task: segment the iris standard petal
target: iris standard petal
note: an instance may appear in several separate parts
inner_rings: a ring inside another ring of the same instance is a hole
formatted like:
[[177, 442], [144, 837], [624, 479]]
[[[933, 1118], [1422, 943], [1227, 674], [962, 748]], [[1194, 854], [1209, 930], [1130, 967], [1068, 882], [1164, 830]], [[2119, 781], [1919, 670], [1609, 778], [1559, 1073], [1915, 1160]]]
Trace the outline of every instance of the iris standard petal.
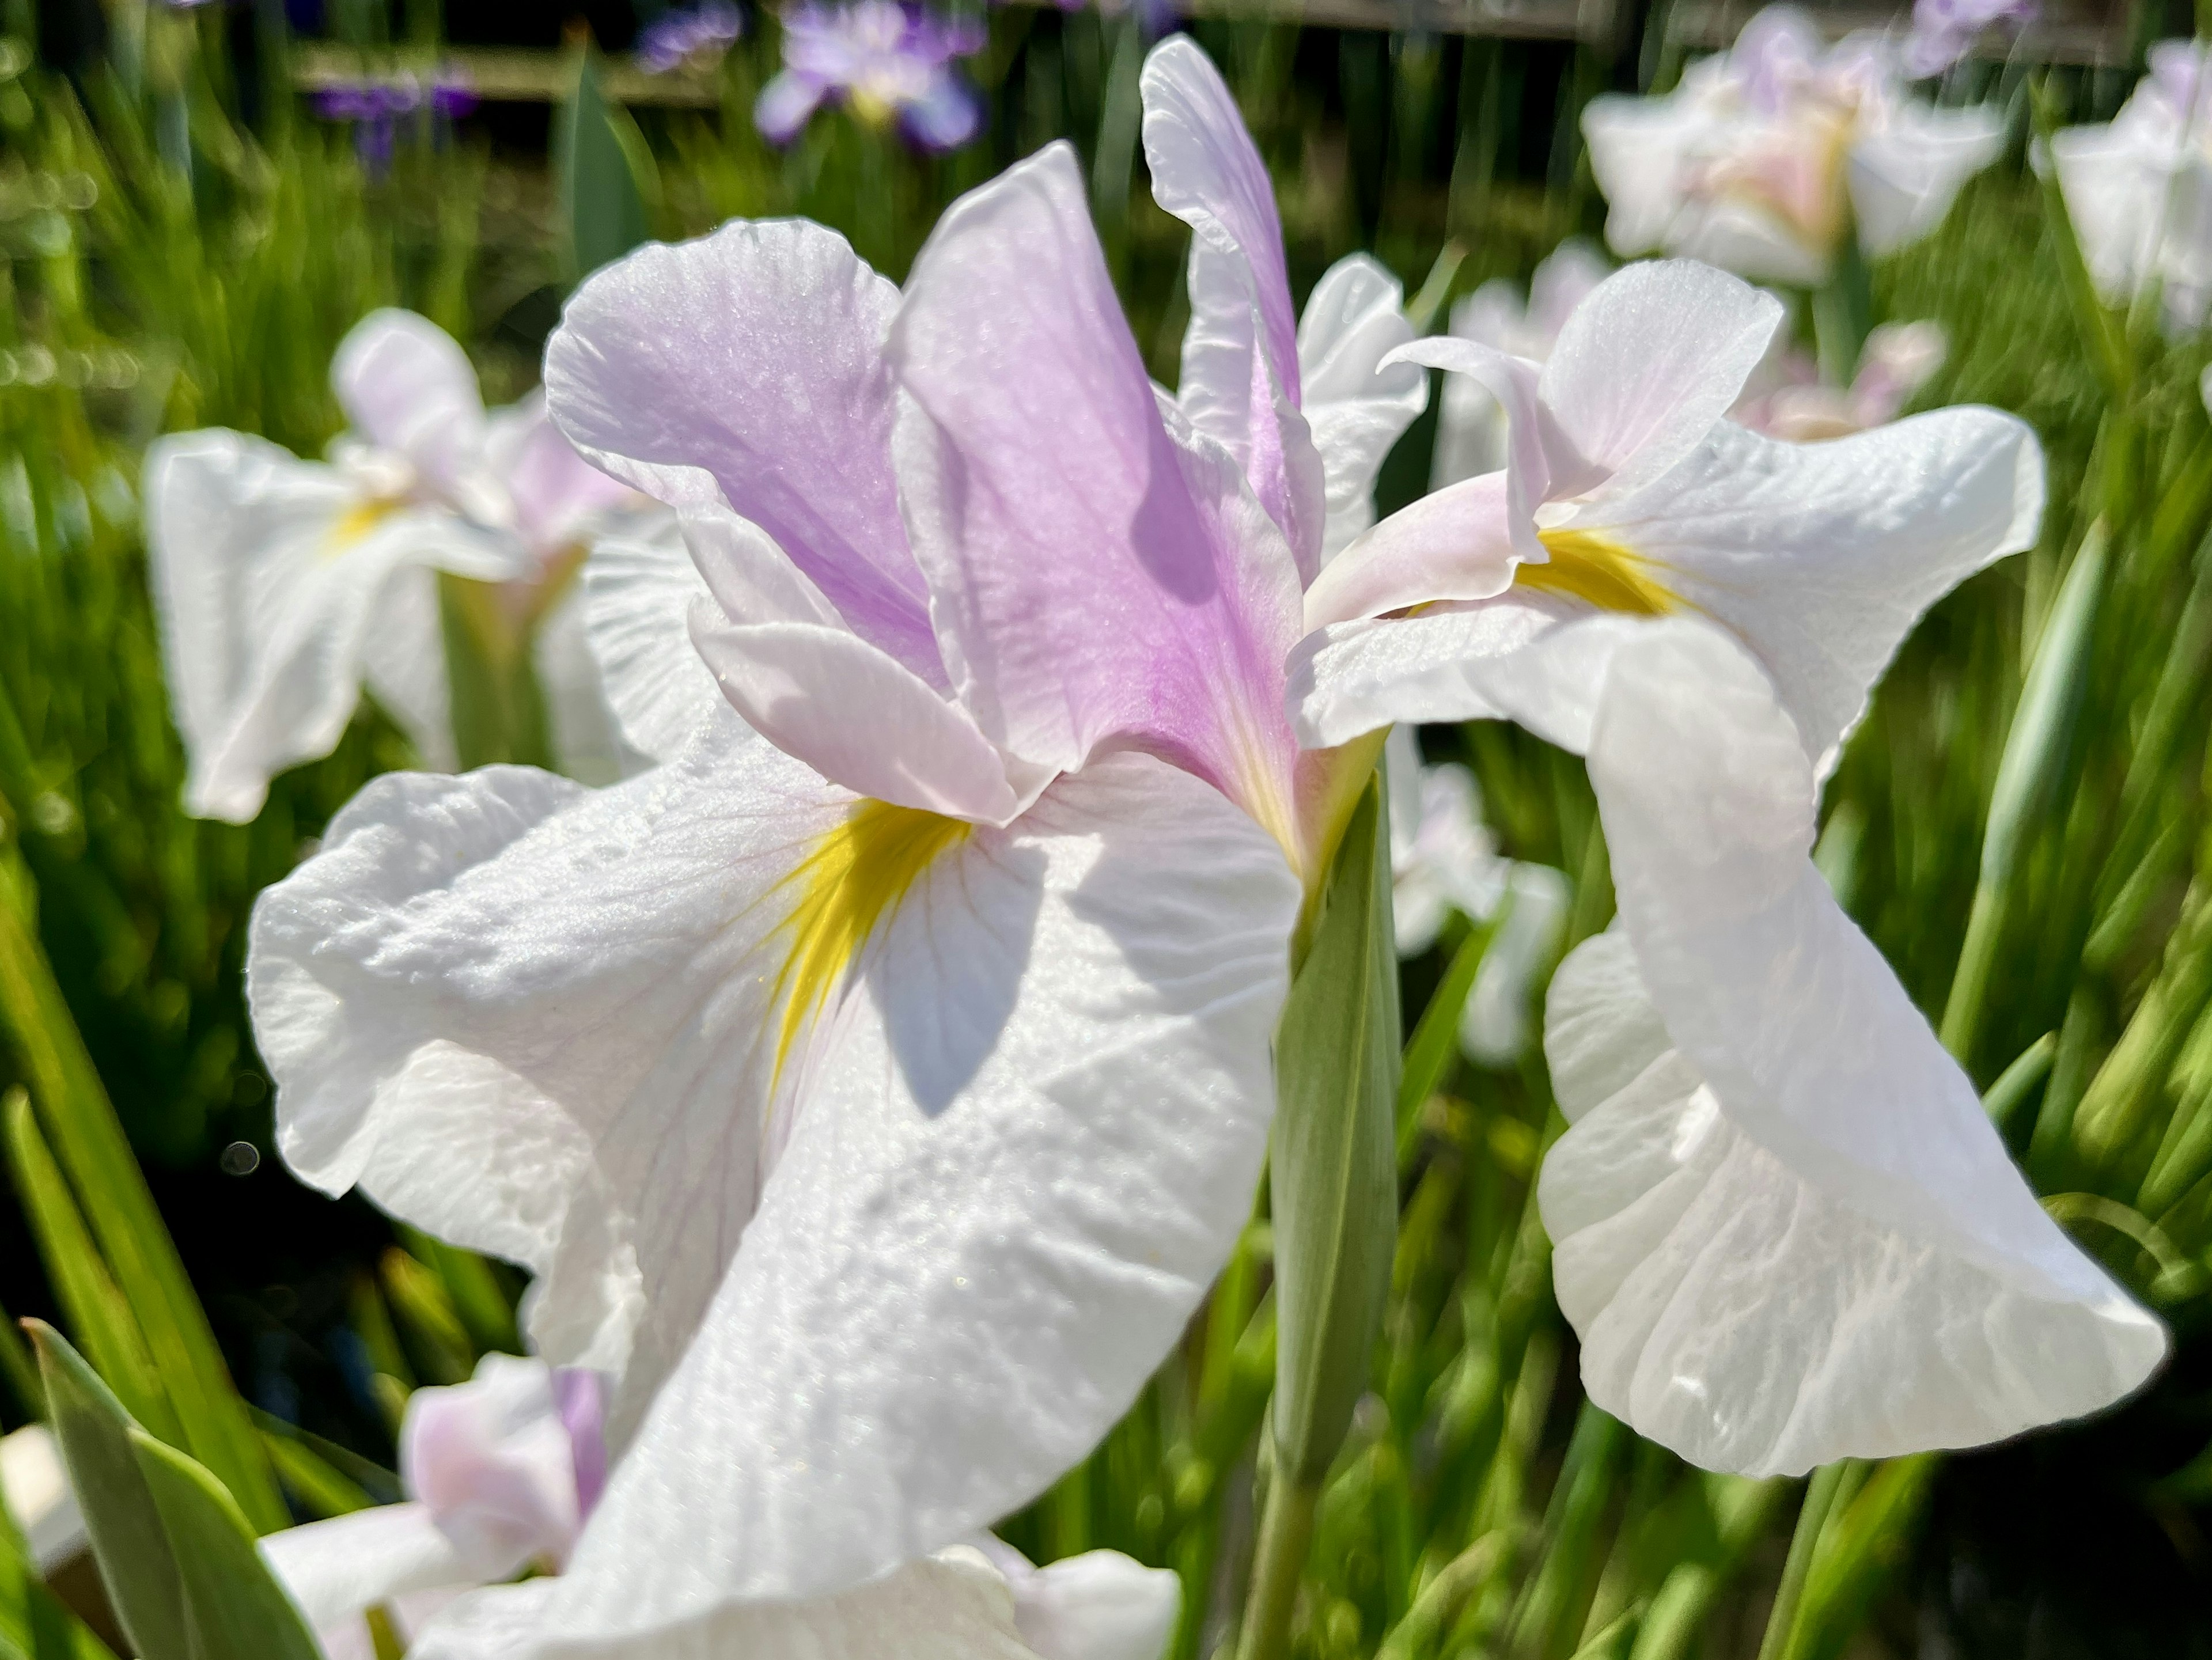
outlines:
[[545, 384], [552, 417], [584, 455], [617, 477], [673, 506], [708, 506], [720, 497], [773, 538], [856, 633], [937, 686], [945, 682], [929, 623], [927, 593], [902, 531], [890, 459], [894, 397], [882, 347], [899, 295], [836, 234], [806, 221], [738, 222], [690, 244], [647, 246], [589, 279], [570, 300], [546, 352]]
[[1258, 497], [1285, 532], [1305, 575], [1318, 567], [1323, 532], [1322, 469], [1304, 417], [1298, 338], [1272, 180], [1218, 70], [1189, 38], [1177, 34], [1152, 49], [1140, 77], [1144, 145], [1156, 202], [1194, 229], [1188, 280], [1192, 311], [1183, 344], [1178, 400], [1193, 425], [1223, 445], [1247, 469]]
[[897, 434], [902, 492], [920, 560], [929, 575], [939, 640], [961, 700], [994, 744], [1044, 769], [1072, 769], [1106, 743], [1152, 749], [1204, 775], [1291, 843], [1288, 736], [1279, 718], [1283, 655], [1299, 632], [1300, 587], [1290, 552], [1226, 452], [1163, 411], [1124, 319], [1097, 240], [1073, 151], [1057, 143], [952, 206], [917, 259], [890, 347], [908, 399]]
[[1417, 340], [1393, 352], [1386, 361], [1421, 363], [1469, 377], [1486, 390], [1505, 412], [1507, 426], [1506, 528], [1517, 557], [1541, 563], [1549, 556], [1537, 537], [1536, 511], [1556, 494], [1569, 494], [1600, 481], [1604, 471], [1593, 468], [1553, 421], [1539, 394], [1540, 365], [1474, 341], [1447, 336]]
[[1684, 181], [1690, 150], [1703, 123], [1685, 100], [1601, 94], [1585, 105], [1581, 125], [1594, 174], [1608, 209], [1605, 238], [1615, 254], [1629, 258], [1656, 252], [1665, 246], [1684, 204]]
[[1996, 108], [1986, 106], [1939, 109], [1901, 100], [1891, 110], [1887, 121], [1860, 137], [1850, 153], [1848, 178], [1860, 241], [1869, 254], [1879, 257], [1931, 234], [1941, 223], [1964, 184], [1995, 161], [2003, 147], [2004, 119]]
[[829, 1040], [807, 1053], [802, 1107], [714, 1306], [614, 1475], [555, 1597], [558, 1627], [580, 1644], [698, 1619], [736, 1600], [810, 1596], [858, 1582], [962, 1537], [1040, 1492], [1118, 1419], [1176, 1339], [1237, 1236], [1260, 1165], [1272, 1098], [1269, 1039], [1286, 984], [1286, 940], [1300, 891], [1272, 842], [1205, 784], [1149, 757], [1127, 754], [1059, 781], [1009, 830], [977, 829], [923, 876], [873, 942]]
[[[1745, 382], [1767, 351], [1783, 313], [1779, 301], [1729, 274], [1690, 260], [1670, 260], [1632, 265], [1602, 281], [1567, 319], [1540, 374], [1540, 394], [1547, 412], [1572, 447], [1616, 490], [1660, 477], [1694, 449], [1739, 398]], [[1571, 485], [1553, 494], [1576, 493], [1588, 485]]]
[[331, 365], [333, 387], [353, 429], [374, 446], [404, 455], [425, 476], [440, 482], [452, 478], [479, 459], [486, 435], [486, 417], [476, 372], [459, 343], [435, 325], [412, 312], [385, 307], [368, 315], [342, 340]]
[[1327, 512], [1321, 554], [1323, 566], [1374, 521], [1374, 487], [1376, 475], [1392, 447], [1428, 403], [1428, 377], [1410, 362], [1378, 369], [1385, 356], [1413, 337], [1398, 279], [1370, 256], [1354, 253], [1330, 266], [1311, 293], [1299, 322], [1298, 345], [1304, 388], [1304, 410], [1324, 473]]
[[[1573, 1125], [1548, 1157], [1540, 1188], [1561, 1305], [1583, 1336], [1585, 1383], [1595, 1401], [1695, 1462], [1751, 1474], [1799, 1473], [1820, 1462], [1982, 1443], [2105, 1406], [2139, 1384], [2165, 1353], [2165, 1333], [2057, 1228], [2014, 1169], [1968, 1082], [1809, 861], [1815, 798], [1812, 763], [1765, 672], [1718, 629], [1680, 622], [1651, 627], [1613, 655], [1589, 756], [1621, 907], [1620, 935], [1583, 947], [1561, 972], [1555, 1065]], [[1668, 1045], [1630, 1071], [1652, 1041], [1655, 1014]]]

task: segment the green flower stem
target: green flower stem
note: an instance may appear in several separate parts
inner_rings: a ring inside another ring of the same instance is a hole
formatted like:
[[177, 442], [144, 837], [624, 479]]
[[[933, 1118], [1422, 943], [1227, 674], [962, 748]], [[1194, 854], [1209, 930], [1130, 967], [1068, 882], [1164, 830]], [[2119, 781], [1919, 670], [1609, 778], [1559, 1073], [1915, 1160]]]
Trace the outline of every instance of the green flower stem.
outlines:
[[1817, 1468], [1809, 1479], [1757, 1660], [1783, 1660], [1794, 1651], [1799, 1609], [1821, 1535], [1834, 1505], [1846, 1466], [1841, 1462]]
[[1278, 1660], [1287, 1652], [1290, 1627], [1299, 1584], [1310, 1548], [1322, 1483], [1294, 1481], [1280, 1471], [1268, 1487], [1255, 1554], [1250, 1594], [1239, 1633], [1237, 1660]]

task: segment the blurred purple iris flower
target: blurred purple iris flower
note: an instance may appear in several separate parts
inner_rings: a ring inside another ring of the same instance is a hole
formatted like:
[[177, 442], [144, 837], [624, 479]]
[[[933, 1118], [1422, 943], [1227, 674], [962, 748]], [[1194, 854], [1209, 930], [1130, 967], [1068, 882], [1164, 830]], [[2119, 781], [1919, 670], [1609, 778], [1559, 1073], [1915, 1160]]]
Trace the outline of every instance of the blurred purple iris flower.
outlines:
[[2039, 10], [2035, 0], [1915, 0], [1911, 27], [1904, 46], [1905, 70], [1911, 77], [1925, 78], [1942, 74], [1965, 57], [1986, 29], [1998, 26], [2016, 32], [2033, 21]]
[[471, 87], [457, 71], [441, 70], [428, 78], [410, 73], [331, 84], [316, 92], [312, 101], [318, 114], [326, 120], [352, 122], [356, 149], [365, 168], [376, 178], [388, 171], [392, 158], [398, 124], [402, 119], [427, 112], [435, 123], [446, 123], [470, 113], [479, 102]]
[[974, 137], [982, 123], [980, 96], [952, 62], [981, 51], [987, 37], [980, 23], [939, 18], [896, 0], [853, 0], [842, 6], [804, 5], [784, 18], [783, 70], [763, 90], [755, 109], [756, 125], [772, 143], [793, 141], [819, 106], [842, 104], [866, 125], [881, 127], [896, 123], [913, 143], [937, 152], [956, 149]]
[[647, 27], [640, 34], [634, 53], [639, 64], [652, 74], [667, 73], [690, 64], [707, 69], [718, 63], [744, 32], [743, 16], [732, 0], [703, 0], [699, 5], [670, 11]]

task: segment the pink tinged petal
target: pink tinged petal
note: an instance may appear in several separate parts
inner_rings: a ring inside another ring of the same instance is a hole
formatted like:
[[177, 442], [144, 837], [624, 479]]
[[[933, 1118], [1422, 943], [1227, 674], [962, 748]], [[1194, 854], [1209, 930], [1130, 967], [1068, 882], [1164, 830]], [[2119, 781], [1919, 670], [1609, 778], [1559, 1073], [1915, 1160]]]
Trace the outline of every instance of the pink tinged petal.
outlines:
[[427, 1505], [412, 1502], [374, 1507], [270, 1534], [258, 1542], [263, 1559], [307, 1620], [322, 1634], [343, 1642], [362, 1629], [367, 1608], [421, 1590], [481, 1583], [481, 1578], [437, 1524]]
[[258, 901], [247, 970], [257, 1037], [277, 1085], [278, 1145], [301, 1178], [333, 1194], [357, 1185], [380, 1205], [442, 1237], [524, 1264], [538, 1276], [524, 1313], [534, 1345], [554, 1364], [589, 1365], [620, 1377], [610, 1404], [610, 1441], [619, 1446], [690, 1337], [752, 1214], [766, 1171], [763, 1135], [787, 1102], [791, 1077], [776, 1081], [781, 966], [788, 956], [789, 883], [811, 848], [848, 814], [853, 799], [762, 742], [726, 712], [684, 755], [640, 777], [596, 793], [528, 769], [489, 768], [456, 780], [398, 774], [374, 781], [332, 823], [319, 852]]
[[1104, 267], [1073, 151], [1057, 144], [954, 205], [918, 258], [890, 349], [910, 399], [898, 430], [902, 491], [918, 554], [930, 577], [940, 640], [963, 703], [994, 744], [1044, 769], [1071, 769], [1107, 743], [1148, 748], [1215, 783], [1288, 841], [1288, 736], [1280, 717], [1282, 656], [1298, 632], [1299, 582], [1286, 547], [1222, 449], [1164, 421]]
[[690, 640], [689, 615], [692, 601], [708, 594], [674, 515], [659, 514], [596, 540], [582, 572], [587, 639], [624, 744], [653, 762], [672, 759], [704, 721], [715, 718], [725, 706], [714, 679]]
[[476, 372], [459, 344], [428, 319], [410, 312], [384, 308], [365, 317], [341, 342], [331, 364], [332, 381], [338, 400], [354, 429], [373, 444], [406, 456], [425, 476], [444, 483], [459, 476], [477, 459], [486, 438], [486, 419]]
[[629, 487], [585, 460], [552, 423], [540, 392], [507, 415], [510, 429], [497, 434], [490, 462], [513, 504], [517, 528], [541, 557], [578, 542], [593, 520], [638, 498]]
[[451, 1606], [408, 1651], [411, 1660], [1042, 1660], [1019, 1639], [1009, 1592], [998, 1574], [970, 1550], [957, 1549], [903, 1566], [881, 1580], [838, 1594], [799, 1602], [726, 1604], [694, 1620], [641, 1637], [591, 1638], [560, 1624], [558, 1578], [544, 1578], [479, 1590]]
[[1620, 930], [1580, 947], [1555, 981], [1548, 1047], [1570, 1130], [1548, 1157], [1540, 1188], [1561, 1304], [1583, 1336], [1584, 1377], [1594, 1400], [1694, 1462], [1750, 1474], [1796, 1474], [1820, 1462], [1978, 1444], [2105, 1406], [2139, 1384], [2165, 1353], [2166, 1335], [2052, 1224], [2013, 1167], [1966, 1079], [1810, 862], [1815, 781], [1801, 740], [1765, 674], [1717, 629], [1677, 622], [1654, 625], [1615, 657], [1589, 756], [1621, 903]]
[[1304, 402], [1297, 333], [1272, 181], [1219, 72], [1194, 41], [1177, 34], [1152, 49], [1141, 76], [1144, 143], [1155, 199], [1164, 210], [1188, 223], [1194, 232], [1188, 277], [1192, 311], [1183, 349], [1179, 402], [1194, 427], [1220, 443], [1247, 468], [1256, 494], [1290, 540], [1304, 575], [1319, 567], [1323, 527], [1321, 465], [1300, 410]]
[[1428, 378], [1417, 365], [1401, 363], [1382, 371], [1381, 360], [1414, 333], [1402, 310], [1402, 291], [1397, 279], [1369, 256], [1354, 254], [1335, 263], [1316, 285], [1300, 319], [1298, 341], [1307, 422], [1322, 467], [1327, 511], [1321, 551], [1324, 566], [1375, 521], [1375, 477], [1393, 446], [1428, 404]]
[[1612, 652], [1646, 623], [1644, 619], [1594, 612], [1579, 603], [1549, 595], [1512, 593], [1469, 605], [1444, 605], [1413, 617], [1334, 623], [1302, 641], [1291, 657], [1288, 700], [1301, 747], [1330, 748], [1398, 721], [1436, 723], [1480, 719], [1511, 720], [1547, 741], [1579, 754], [1588, 745], [1597, 693]]
[[1752, 372], [1765, 355], [1783, 314], [1779, 301], [1739, 279], [1692, 261], [1673, 260], [1629, 266], [1598, 285], [1568, 319], [1541, 373], [1540, 398], [1571, 445], [1620, 490], [1656, 477], [1692, 451], [1736, 401]]
[[534, 1558], [564, 1559], [580, 1524], [574, 1450], [554, 1390], [551, 1370], [542, 1361], [491, 1353], [482, 1359], [471, 1381], [450, 1387], [419, 1389], [410, 1398], [399, 1438], [402, 1478], [482, 1579], [502, 1579]]
[[1041, 1491], [1120, 1417], [1176, 1340], [1237, 1237], [1261, 1158], [1272, 1094], [1268, 1042], [1287, 982], [1285, 947], [1300, 890], [1270, 840], [1206, 787], [1146, 757], [1123, 754], [1059, 781], [1015, 826], [978, 830], [918, 885], [870, 947], [862, 977], [806, 1061], [805, 1098], [714, 1306], [612, 1478], [555, 1601], [558, 1628], [579, 1646], [638, 1638], [750, 1601], [823, 1595], [960, 1538]]
[[270, 777], [293, 764], [328, 753], [350, 719], [372, 662], [401, 678], [395, 714], [425, 716], [443, 709], [441, 659], [423, 585], [407, 589], [408, 566], [428, 565], [490, 578], [507, 568], [498, 544], [449, 514], [430, 508], [391, 507], [362, 496], [338, 470], [301, 461], [263, 440], [214, 429], [162, 438], [149, 447], [144, 479], [150, 572], [173, 704], [190, 763], [185, 797], [192, 813], [245, 823], [258, 812]]
[[1468, 376], [1483, 386], [1504, 412], [1507, 426], [1506, 504], [1507, 529], [1516, 556], [1539, 564], [1550, 557], [1537, 536], [1536, 510], [1552, 499], [1589, 487], [1604, 476], [1577, 452], [1542, 403], [1538, 392], [1541, 365], [1471, 341], [1449, 337], [1433, 337], [1408, 344], [1384, 361], [1419, 362]]
[[1306, 593], [1304, 618], [1309, 629], [1437, 601], [1472, 601], [1504, 593], [1510, 585], [1521, 555], [1511, 537], [1507, 505], [1507, 475], [1497, 472], [1434, 491], [1395, 514], [1354, 542], [1324, 569]]
[[1019, 794], [1009, 781], [1009, 764], [964, 711], [879, 648], [849, 630], [821, 594], [758, 528], [721, 508], [690, 510], [684, 516], [686, 539], [713, 595], [690, 606], [688, 627], [690, 643], [732, 707], [770, 742], [857, 794], [975, 821], [1003, 824], [1015, 817], [1050, 777], [1049, 771], [1017, 766], [1026, 788]]
[[882, 347], [899, 295], [835, 234], [805, 221], [734, 222], [707, 238], [676, 246], [650, 246], [588, 280], [570, 301], [548, 349], [544, 378], [552, 416], [580, 452], [611, 474], [676, 507], [727, 504], [767, 532], [858, 634], [933, 684], [945, 684], [927, 612], [927, 594], [901, 525], [890, 454], [894, 398]]
[[1823, 776], [1864, 709], [1871, 688], [1911, 627], [1935, 600], [1986, 564], [2033, 544], [2045, 499], [2042, 453], [2031, 430], [2012, 415], [1970, 406], [1938, 410], [1816, 446], [1789, 445], [1723, 423], [1680, 465], [1644, 489], [1603, 499], [1575, 525], [1634, 550], [1682, 601], [1741, 635], [1774, 677]]
[[580, 1519], [587, 1517], [605, 1488], [608, 1463], [606, 1441], [607, 1384], [604, 1375], [590, 1368], [564, 1367], [554, 1371], [553, 1387], [556, 1412], [571, 1445], [571, 1471], [576, 1494]]

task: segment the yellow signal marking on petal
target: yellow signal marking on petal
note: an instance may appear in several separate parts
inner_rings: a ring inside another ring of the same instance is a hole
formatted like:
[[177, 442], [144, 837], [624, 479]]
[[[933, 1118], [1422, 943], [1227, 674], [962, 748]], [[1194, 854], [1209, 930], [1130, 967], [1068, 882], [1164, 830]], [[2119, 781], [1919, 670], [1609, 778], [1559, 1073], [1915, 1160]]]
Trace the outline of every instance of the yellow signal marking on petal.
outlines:
[[325, 539], [324, 550], [326, 556], [336, 557], [362, 540], [402, 505], [397, 497], [369, 497], [356, 503], [343, 513], [332, 526]]
[[1516, 570], [1516, 582], [1520, 586], [1578, 599], [1605, 611], [1644, 616], [1665, 616], [1689, 608], [1684, 600], [1667, 587], [1654, 573], [1663, 568], [1595, 533], [1569, 529], [1542, 529], [1537, 534], [1551, 556], [1548, 563], [1522, 562]]
[[880, 921], [891, 911], [939, 854], [965, 840], [974, 827], [965, 820], [868, 799], [859, 803], [842, 823], [824, 835], [783, 883], [797, 890], [797, 898], [785, 926], [789, 931], [789, 951], [775, 984], [784, 1005], [776, 1043], [775, 1070], [778, 1075], [803, 1025], [825, 1002]]

